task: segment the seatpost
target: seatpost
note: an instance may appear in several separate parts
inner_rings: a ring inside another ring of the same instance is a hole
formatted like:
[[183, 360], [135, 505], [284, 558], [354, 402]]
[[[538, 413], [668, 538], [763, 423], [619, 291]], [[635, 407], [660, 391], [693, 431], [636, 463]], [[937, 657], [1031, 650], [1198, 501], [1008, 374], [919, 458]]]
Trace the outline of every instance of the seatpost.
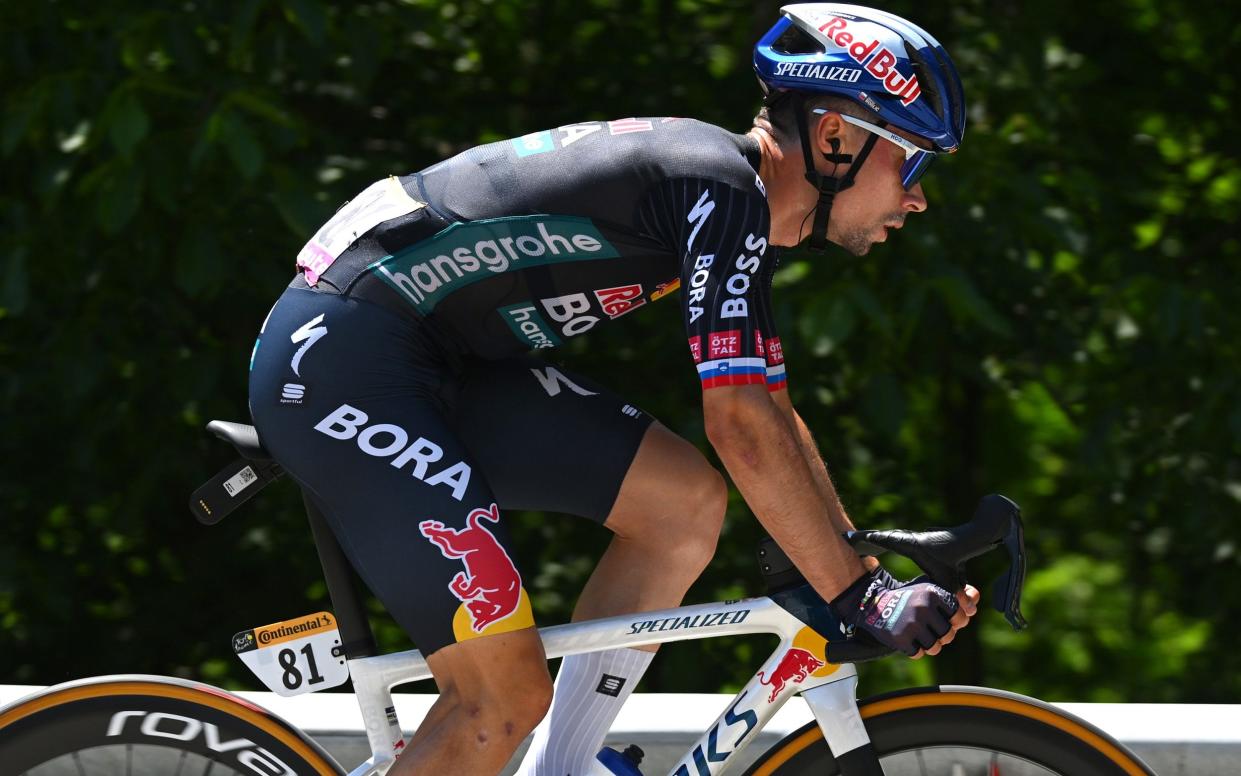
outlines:
[[347, 659], [375, 656], [377, 652], [374, 636], [365, 613], [363, 599], [354, 581], [352, 568], [321, 511], [303, 494], [303, 498], [332, 606], [337, 620], [342, 639], [342, 647]]

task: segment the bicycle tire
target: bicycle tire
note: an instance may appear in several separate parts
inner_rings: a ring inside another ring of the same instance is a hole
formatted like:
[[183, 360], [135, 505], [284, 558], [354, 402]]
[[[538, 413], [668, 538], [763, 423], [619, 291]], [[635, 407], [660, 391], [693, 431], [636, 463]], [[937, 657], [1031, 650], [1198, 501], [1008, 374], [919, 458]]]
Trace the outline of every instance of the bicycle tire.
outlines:
[[247, 776], [295, 773], [299, 776], [343, 776], [344, 772], [327, 753], [301, 731], [263, 708], [209, 685], [159, 676], [128, 675], [98, 677], [58, 685], [0, 708], [0, 760], [5, 774], [82, 773], [101, 776], [178, 773], [187, 776], [199, 773], [221, 776], [228, 771]]
[[[939, 758], [952, 751], [969, 750], [1029, 763], [1061, 776], [1156, 776], [1139, 758], [1102, 730], [1049, 704], [1025, 696], [987, 688], [960, 686], [943, 686], [904, 690], [867, 699], [858, 706], [876, 754], [881, 758], [919, 757], [935, 749]], [[752, 765], [745, 776], [837, 776], [840, 772], [819, 727], [814, 720], [778, 742]], [[885, 770], [915, 771], [885, 762]], [[1005, 770], [1019, 772], [1025, 767], [1019, 765]]]

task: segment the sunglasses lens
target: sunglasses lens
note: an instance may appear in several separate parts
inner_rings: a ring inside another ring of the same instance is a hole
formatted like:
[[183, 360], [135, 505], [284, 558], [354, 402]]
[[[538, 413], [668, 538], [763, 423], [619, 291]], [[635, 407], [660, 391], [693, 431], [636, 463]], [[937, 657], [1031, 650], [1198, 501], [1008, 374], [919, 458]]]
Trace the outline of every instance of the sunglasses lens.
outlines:
[[936, 154], [932, 152], [920, 152], [904, 162], [901, 168], [902, 184], [904, 189], [908, 190], [918, 183], [934, 161]]

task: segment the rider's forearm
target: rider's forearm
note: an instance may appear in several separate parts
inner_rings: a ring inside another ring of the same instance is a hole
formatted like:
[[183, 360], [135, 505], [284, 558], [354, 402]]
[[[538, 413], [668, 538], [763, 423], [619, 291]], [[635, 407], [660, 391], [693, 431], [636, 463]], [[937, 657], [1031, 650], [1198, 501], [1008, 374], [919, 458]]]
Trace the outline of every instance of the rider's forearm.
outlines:
[[802, 444], [776, 404], [764, 395], [752, 394], [745, 400], [727, 401], [713, 400], [714, 406], [708, 408], [707, 423], [708, 436], [736, 485], [757, 517], [815, 589], [827, 600], [831, 600], [866, 571], [862, 561], [842, 538], [820, 486], [802, 450]]
[[[828, 515], [840, 532], [854, 530], [854, 525], [850, 519], [838, 495], [827, 469], [826, 464], [808, 427], [793, 407], [787, 393], [781, 390], [771, 396], [789, 424], [793, 432], [824, 502], [827, 506]], [[880, 565], [876, 558], [864, 557], [863, 564], [871, 570]]]

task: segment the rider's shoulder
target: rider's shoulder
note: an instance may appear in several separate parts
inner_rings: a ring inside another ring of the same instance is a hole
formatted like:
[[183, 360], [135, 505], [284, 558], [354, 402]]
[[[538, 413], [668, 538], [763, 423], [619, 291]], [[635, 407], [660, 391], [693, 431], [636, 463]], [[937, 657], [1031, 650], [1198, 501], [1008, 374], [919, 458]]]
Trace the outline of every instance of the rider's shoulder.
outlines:
[[667, 131], [658, 145], [658, 152], [663, 159], [664, 172], [668, 178], [685, 178], [723, 185], [746, 194], [751, 194], [765, 199], [766, 193], [758, 176], [760, 153], [757, 141], [749, 135], [735, 133], [725, 128], [695, 119], [669, 117], [666, 126]]

